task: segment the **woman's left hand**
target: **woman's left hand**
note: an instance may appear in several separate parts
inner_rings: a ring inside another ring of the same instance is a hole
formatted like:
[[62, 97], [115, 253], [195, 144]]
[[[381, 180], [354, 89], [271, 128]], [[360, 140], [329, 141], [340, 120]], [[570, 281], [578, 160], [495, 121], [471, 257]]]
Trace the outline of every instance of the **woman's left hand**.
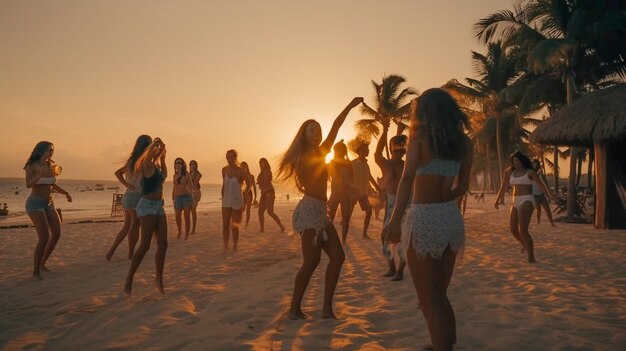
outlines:
[[391, 243], [399, 243], [401, 240], [401, 224], [398, 222], [394, 221], [390, 221], [383, 229], [383, 234], [384, 238]]
[[72, 198], [70, 194], [68, 193], [64, 194], [66, 195], [66, 198], [68, 202], [72, 202]]

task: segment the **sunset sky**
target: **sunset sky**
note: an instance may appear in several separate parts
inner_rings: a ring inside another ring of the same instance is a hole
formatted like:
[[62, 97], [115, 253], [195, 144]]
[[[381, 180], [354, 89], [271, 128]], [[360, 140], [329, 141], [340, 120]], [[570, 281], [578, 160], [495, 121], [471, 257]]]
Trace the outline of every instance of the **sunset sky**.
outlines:
[[[225, 150], [234, 148], [239, 151], [240, 161], [248, 161], [254, 174], [258, 173], [258, 158], [268, 157], [276, 170], [276, 158], [286, 149], [304, 119], [317, 118], [326, 134], [334, 118], [354, 96], [364, 96], [367, 102], [372, 102], [373, 90], [370, 80], [380, 81], [385, 73], [405, 76], [409, 85], [420, 91], [443, 84], [451, 78], [473, 77], [469, 50], [484, 51], [472, 34], [472, 23], [492, 12], [511, 8], [512, 0], [386, 1], [377, 0], [287, 1], [212, 1], [188, 0], [166, 1], [0, 1], [0, 141], [0, 177], [23, 177], [23, 164], [38, 141], [49, 140], [55, 144], [55, 160], [64, 167], [63, 178], [105, 180], [114, 179], [113, 173], [128, 154], [137, 136], [144, 133], [162, 138], [167, 145], [170, 167], [175, 157], [198, 160], [205, 182], [221, 182], [220, 169], [225, 163]], [[338, 137], [348, 140], [354, 136], [353, 122], [362, 117], [356, 108], [348, 118]]]

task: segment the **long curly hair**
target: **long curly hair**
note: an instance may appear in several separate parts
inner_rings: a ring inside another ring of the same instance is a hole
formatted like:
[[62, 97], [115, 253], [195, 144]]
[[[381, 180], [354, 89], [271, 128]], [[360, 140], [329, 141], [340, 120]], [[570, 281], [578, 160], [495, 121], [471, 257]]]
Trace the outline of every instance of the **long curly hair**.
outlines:
[[[32, 163], [40, 161], [42, 157], [53, 145], [51, 142], [45, 141], [41, 141], [36, 144], [36, 145], [30, 155], [25, 164], [24, 169]], [[50, 160], [53, 164], [55, 162], [51, 160]]]
[[436, 88], [425, 91], [417, 100], [417, 107], [413, 122], [411, 127], [428, 135], [428, 140], [432, 151], [433, 157], [445, 159], [459, 159], [466, 146], [464, 141], [465, 137], [464, 129], [470, 128], [467, 116], [462, 112], [454, 99], [443, 89]]
[[304, 155], [309, 152], [315, 152], [321, 156], [321, 151], [318, 146], [312, 148], [307, 144], [306, 135], [306, 131], [310, 124], [315, 124], [321, 128], [318, 122], [312, 119], [309, 119], [304, 122], [299, 129], [294, 139], [289, 147], [280, 160], [279, 168], [277, 174], [277, 179], [282, 182], [292, 178], [294, 178], [297, 188], [304, 193], [304, 188], [301, 183], [302, 171], [301, 162]]
[[511, 169], [515, 169], [513, 162], [514, 158], [516, 158], [521, 162], [523, 167], [527, 170], [535, 170], [531, 161], [528, 156], [527, 156], [520, 151], [517, 151], [511, 155], [510, 158], [511, 165]]

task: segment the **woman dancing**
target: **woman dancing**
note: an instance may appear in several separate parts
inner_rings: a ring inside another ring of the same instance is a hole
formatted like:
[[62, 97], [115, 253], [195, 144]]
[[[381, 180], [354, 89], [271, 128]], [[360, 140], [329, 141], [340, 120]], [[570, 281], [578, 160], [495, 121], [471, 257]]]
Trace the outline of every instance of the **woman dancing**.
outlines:
[[261, 193], [258, 210], [260, 227], [260, 232], [264, 232], [264, 214], [266, 210], [269, 216], [279, 225], [281, 232], [285, 232], [285, 228], [274, 211], [275, 194], [275, 190], [272, 184], [272, 173], [270, 165], [267, 159], [261, 158], [259, 161], [260, 172], [257, 178], [257, 182]]
[[245, 207], [241, 210], [246, 212], [245, 228], [247, 228], [250, 220], [250, 214], [252, 205], [257, 202], [257, 192], [255, 180], [254, 174], [253, 176], [250, 171], [249, 166], [246, 162], [241, 162], [240, 167], [244, 169], [247, 175], [249, 182], [252, 186], [246, 189], [243, 194], [244, 206]]
[[191, 226], [190, 219], [190, 213], [194, 203], [192, 195], [193, 189], [193, 182], [187, 170], [185, 161], [179, 157], [174, 161], [175, 172], [173, 180], [173, 186], [172, 197], [174, 205], [176, 223], [178, 231], [177, 239], [181, 238], [182, 215], [184, 211], [185, 227], [185, 240], [187, 240], [189, 235]]
[[68, 202], [72, 201], [71, 195], [56, 184], [56, 177], [61, 174], [61, 167], [54, 162], [51, 158], [54, 152], [54, 145], [46, 141], [40, 141], [34, 148], [24, 167], [26, 184], [27, 188], [32, 188], [31, 193], [25, 204], [25, 208], [34, 226], [38, 237], [38, 241], [34, 253], [33, 278], [42, 281], [41, 271], [49, 271], [45, 264], [59, 241], [61, 234], [61, 221], [52, 201], [52, 193], [59, 193], [65, 195]]
[[363, 102], [363, 98], [358, 97], [353, 99], [335, 120], [326, 139], [322, 142], [321, 124], [314, 120], [307, 120], [302, 124], [290, 146], [282, 157], [279, 169], [279, 179], [286, 180], [293, 177], [298, 188], [304, 195], [293, 212], [292, 222], [294, 230], [300, 232], [303, 258], [303, 263], [297, 274], [295, 279], [293, 296], [289, 312], [289, 319], [303, 319], [309, 317], [301, 310], [301, 301], [307, 286], [313, 273], [320, 261], [321, 251], [324, 250], [330, 259], [326, 272], [322, 318], [336, 318], [333, 309], [333, 297], [345, 255], [335, 228], [327, 215], [326, 199], [328, 175], [325, 162], [325, 157], [333, 144], [339, 129], [352, 109]]
[[231, 231], [233, 239], [233, 251], [237, 251], [238, 240], [239, 236], [239, 230], [242, 214], [242, 209], [244, 205], [242, 190], [243, 183], [246, 183], [246, 191], [251, 187], [250, 179], [247, 172], [237, 164], [237, 150], [227, 150], [226, 157], [228, 164], [222, 170], [223, 184], [221, 189], [222, 201], [223, 237], [223, 252], [227, 252]]
[[[468, 120], [448, 93], [441, 89], [429, 89], [411, 104], [411, 122], [405, 167], [398, 186], [396, 200], [390, 220], [384, 231], [391, 243], [402, 242], [406, 260], [429, 331], [433, 350], [451, 350], [456, 340], [455, 316], [447, 294], [447, 289], [451, 279], [457, 255], [465, 243], [463, 219], [455, 199], [467, 192], [472, 158], [472, 143], [464, 133], [464, 127], [468, 128]], [[411, 207], [406, 208], [412, 188]]]
[[342, 244], [346, 243], [352, 208], [353, 195], [356, 191], [354, 184], [354, 175], [352, 166], [347, 156], [347, 145], [341, 140], [333, 146], [334, 156], [327, 166], [329, 176], [331, 180], [331, 193], [328, 202], [329, 216], [331, 221], [334, 221], [337, 210], [340, 206], [342, 219], [341, 221], [342, 227], [341, 234]]
[[122, 204], [124, 208], [125, 217], [123, 226], [117, 235], [112, 245], [106, 255], [106, 259], [110, 261], [116, 249], [126, 236], [128, 236], [129, 249], [128, 260], [132, 259], [134, 251], [139, 235], [139, 218], [137, 217], [136, 208], [142, 194], [141, 189], [141, 175], [135, 172], [134, 164], [145, 150], [152, 143], [152, 138], [147, 135], [140, 135], [137, 139], [132, 151], [129, 157], [121, 168], [114, 173], [117, 178], [126, 188], [122, 198]]
[[513, 205], [510, 211], [510, 229], [513, 235], [522, 245], [521, 252], [527, 251], [528, 263], [535, 263], [534, 246], [533, 240], [528, 230], [534, 207], [533, 185], [535, 185], [552, 200], [552, 195], [538, 176], [533, 169], [532, 163], [528, 157], [519, 151], [510, 156], [511, 166], [505, 170], [501, 187], [498, 192], [494, 206], [498, 210], [498, 202], [509, 185], [513, 185]]
[[189, 172], [192, 181], [193, 187], [192, 196], [194, 202], [191, 211], [192, 225], [191, 234], [195, 234], [197, 219], [197, 207], [201, 199], [200, 180], [203, 176], [198, 170], [198, 166], [197, 161], [191, 160], [189, 164], [190, 171]]
[[165, 144], [159, 138], [155, 138], [135, 164], [135, 169], [142, 177], [142, 196], [137, 205], [137, 214], [140, 220], [141, 236], [140, 244], [133, 256], [124, 289], [127, 294], [131, 296], [133, 278], [146, 253], [149, 251], [153, 236], [156, 236], [157, 250], [155, 255], [156, 271], [155, 283], [158, 290], [164, 294], [163, 271], [168, 242], [167, 237], [167, 221], [163, 205], [163, 184], [167, 176], [167, 169], [165, 160], [166, 154]]

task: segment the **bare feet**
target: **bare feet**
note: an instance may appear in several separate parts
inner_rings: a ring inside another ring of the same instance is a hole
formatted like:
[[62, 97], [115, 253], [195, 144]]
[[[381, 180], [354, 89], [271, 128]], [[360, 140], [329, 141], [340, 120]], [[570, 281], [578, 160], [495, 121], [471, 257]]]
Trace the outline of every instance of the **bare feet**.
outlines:
[[281, 233], [283, 233], [287, 230], [286, 229], [285, 227], [281, 227]]
[[164, 295], [164, 288], [163, 281], [159, 279], [156, 279], [155, 283], [156, 287], [162, 295], [163, 293]]
[[304, 313], [300, 310], [298, 311], [290, 311], [288, 314], [288, 318], [292, 320], [304, 319], [308, 319], [310, 317]]
[[401, 271], [397, 271], [394, 276], [389, 280], [392, 281], [399, 281], [403, 280], [403, 272]]
[[526, 252], [526, 247], [522, 245], [522, 248], [520, 249], [520, 253], [522, 253]]
[[129, 296], [133, 295], [132, 294], [132, 282], [130, 283], [127, 281], [125, 285], [124, 292]]
[[51, 271], [44, 265], [41, 265], [40, 267], [40, 271], [49, 272]]
[[382, 276], [387, 277], [391, 277], [396, 275], [396, 271], [394, 270], [389, 270]]
[[111, 253], [107, 253], [105, 256], [105, 257], [107, 261], [111, 261], [112, 255]]
[[259, 232], [260, 233], [264, 233], [264, 229], [260, 229]]
[[41, 273], [33, 273], [33, 280], [36, 281], [40, 281], [44, 280], [43, 277], [39, 274]]
[[322, 312], [322, 318], [325, 319], [338, 319], [336, 315], [334, 313], [332, 309], [324, 309]]
[[528, 263], [537, 263], [537, 262], [534, 257], [532, 258], [528, 258]]

